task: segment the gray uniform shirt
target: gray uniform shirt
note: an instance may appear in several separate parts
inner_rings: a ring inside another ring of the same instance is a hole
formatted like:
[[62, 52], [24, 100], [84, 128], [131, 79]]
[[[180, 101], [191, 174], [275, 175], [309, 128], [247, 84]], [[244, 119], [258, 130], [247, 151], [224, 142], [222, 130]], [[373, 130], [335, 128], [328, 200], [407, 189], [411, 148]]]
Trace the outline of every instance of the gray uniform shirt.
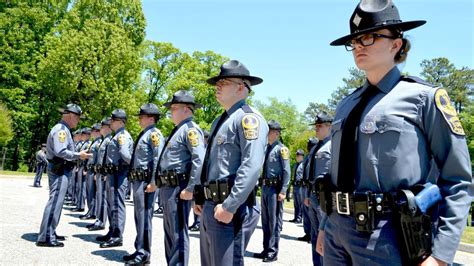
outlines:
[[55, 125], [51, 130], [48, 136], [47, 141], [47, 156], [48, 160], [52, 160], [55, 156], [65, 160], [70, 161], [78, 160], [80, 158], [79, 153], [75, 151], [74, 143], [71, 135], [69, 126], [63, 121]]
[[184, 120], [176, 126], [178, 128], [171, 138], [168, 142], [167, 147], [164, 148], [162, 157], [160, 163], [160, 172], [174, 170], [181, 174], [184, 173], [190, 173], [190, 178], [186, 190], [193, 192], [195, 184], [200, 184], [199, 178], [201, 177], [202, 166], [205, 154], [204, 138], [201, 130], [198, 125], [193, 122], [191, 117]]
[[[252, 108], [253, 113], [246, 113], [242, 108], [245, 104], [244, 100], [238, 102], [227, 111], [229, 118], [224, 122], [216, 133], [215, 137], [209, 145], [211, 149], [208, 166], [208, 181], [230, 177], [234, 179], [234, 183], [231, 192], [222, 205], [228, 212], [235, 213], [240, 206], [245, 202], [257, 183], [264, 160], [265, 147], [268, 142], [267, 137], [269, 129], [267, 123], [263, 117], [259, 112]], [[220, 117], [214, 121], [211, 130], [212, 134]]]
[[47, 164], [48, 162], [45, 152], [43, 150], [39, 150], [36, 154], [36, 159], [37, 163]]
[[[377, 85], [379, 92], [368, 104], [363, 113], [358, 131], [358, 169], [355, 175], [356, 191], [393, 192], [403, 188], [409, 188], [416, 184], [425, 183], [429, 175], [432, 162], [436, 162], [440, 172], [437, 183], [443, 198], [439, 206], [439, 223], [435, 236], [432, 256], [447, 262], [452, 262], [464, 227], [473, 192], [471, 165], [465, 137], [456, 114], [444, 90], [433, 88], [424, 84], [400, 80], [400, 72], [395, 66]], [[331, 179], [333, 184], [337, 184], [338, 164], [342, 132], [345, 120], [353, 106], [360, 101], [360, 96], [370, 84], [366, 81], [363, 86], [341, 101], [337, 109], [332, 128], [332, 144]]]
[[150, 178], [150, 183], [155, 184], [154, 171], [154, 166], [157, 165], [159, 156], [162, 151], [164, 144], [164, 139], [162, 134], [160, 130], [155, 127], [155, 125], [151, 125], [143, 130], [140, 137], [137, 141], [134, 152], [133, 157], [132, 168], [134, 169], [149, 170], [153, 172], [151, 180]]
[[104, 158], [107, 148], [107, 147], [110, 142], [112, 138], [111, 134], [109, 134], [105, 136], [101, 142], [99, 148], [98, 148], [96, 164], [98, 165], [102, 165], [105, 163], [106, 163]]
[[96, 164], [97, 163], [98, 151], [103, 138], [100, 137], [95, 139], [94, 140], [90, 146], [89, 150], [92, 155], [93, 156], [89, 158], [87, 162], [87, 166], [90, 167]]
[[265, 175], [264, 179], [277, 178], [282, 182], [282, 187], [280, 192], [285, 194], [289, 184], [291, 171], [289, 161], [289, 152], [288, 148], [283, 145], [280, 141], [276, 141], [273, 145], [266, 147], [271, 149], [270, 153], [269, 153], [267, 161], [265, 165], [266, 169], [265, 170]]
[[114, 136], [111, 140], [107, 147], [107, 156], [106, 160], [107, 164], [112, 164], [117, 166], [120, 165], [128, 165], [130, 164], [133, 146], [133, 140], [130, 134], [123, 128], [121, 128], [116, 131]]

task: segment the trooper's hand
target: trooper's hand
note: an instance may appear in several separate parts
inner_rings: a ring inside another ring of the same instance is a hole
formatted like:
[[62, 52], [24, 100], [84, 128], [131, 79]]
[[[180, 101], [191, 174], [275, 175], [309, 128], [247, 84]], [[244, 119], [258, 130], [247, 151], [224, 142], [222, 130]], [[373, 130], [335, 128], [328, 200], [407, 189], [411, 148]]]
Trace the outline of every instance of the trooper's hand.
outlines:
[[92, 153], [88, 153], [85, 151], [80, 151], [79, 156], [80, 154], [80, 159], [83, 160], [85, 160], [92, 157], [93, 154]]
[[222, 207], [222, 204], [218, 204], [214, 209], [214, 218], [220, 222], [227, 224], [231, 221], [233, 217], [233, 213], [229, 212]]
[[283, 201], [286, 197], [285, 193], [279, 193], [278, 197], [278, 201]]
[[324, 235], [324, 231], [320, 230], [318, 234], [316, 246], [315, 248], [317, 253], [322, 256], [324, 256], [324, 240], [325, 236]]
[[194, 204], [193, 207], [194, 212], [195, 214], [200, 216], [202, 214], [202, 210], [203, 206], [202, 205], [198, 205]]
[[185, 200], [192, 200], [193, 196], [193, 193], [185, 189], [180, 192], [180, 199]]
[[157, 188], [155, 184], [148, 184], [146, 187], [145, 191], [146, 193], [150, 193], [155, 192]]
[[305, 198], [304, 200], [304, 204], [307, 208], [308, 207], [310, 206], [310, 202], [309, 198]]
[[424, 266], [446, 266], [447, 264], [445, 262], [435, 258], [431, 256], [430, 256], [419, 265]]

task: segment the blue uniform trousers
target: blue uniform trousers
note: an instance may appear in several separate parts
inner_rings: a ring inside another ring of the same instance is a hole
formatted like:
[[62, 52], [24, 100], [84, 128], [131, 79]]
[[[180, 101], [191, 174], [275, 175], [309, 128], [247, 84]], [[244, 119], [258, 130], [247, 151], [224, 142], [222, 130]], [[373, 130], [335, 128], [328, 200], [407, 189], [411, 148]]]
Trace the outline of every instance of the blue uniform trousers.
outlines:
[[200, 245], [201, 265], [212, 266], [244, 265], [244, 240], [242, 226], [248, 212], [248, 208], [245, 204], [241, 205], [235, 213], [230, 223], [226, 224], [217, 221], [214, 217], [214, 209], [217, 204], [211, 201], [206, 201], [203, 206], [201, 218]]
[[95, 182], [96, 186], [95, 212], [96, 220], [95, 224], [98, 226], [105, 226], [106, 222], [107, 222], [108, 212], [107, 195], [106, 182], [101, 174], [97, 174]]
[[325, 227], [324, 255], [323, 260], [325, 265], [381, 265], [385, 266], [392, 265], [402, 265], [397, 240], [397, 232], [389, 214], [375, 220], [376, 229], [372, 234], [356, 231], [356, 223], [352, 216], [341, 215], [334, 211], [328, 217]]
[[135, 247], [135, 254], [140, 257], [149, 259], [151, 255], [152, 233], [152, 223], [154, 200], [155, 192], [151, 193], [145, 193], [147, 183], [143, 181], [132, 181], [133, 191], [134, 213], [134, 217], [137, 234], [134, 245]]
[[83, 171], [84, 167], [82, 166], [78, 168], [78, 172], [75, 187], [75, 202], [78, 209], [84, 209], [85, 205], [85, 180], [86, 176], [83, 173]]
[[125, 225], [126, 212], [125, 207], [125, 199], [126, 191], [128, 184], [127, 178], [128, 171], [120, 171], [114, 174], [108, 175], [107, 180], [109, 184], [107, 194], [108, 205], [110, 208], [110, 225], [109, 232], [112, 238], [118, 238], [122, 239]]
[[282, 220], [283, 210], [283, 202], [277, 200], [279, 192], [275, 187], [271, 186], [262, 186], [261, 205], [262, 222], [263, 236], [263, 246], [265, 254], [278, 254], [279, 248], [280, 233], [282, 229], [283, 219]]
[[88, 208], [88, 210], [87, 214], [91, 215], [95, 215], [95, 202], [96, 188], [94, 178], [95, 174], [92, 170], [88, 170], [87, 174], [86, 185], [86, 200]]
[[165, 254], [168, 265], [188, 265], [189, 261], [189, 244], [188, 221], [192, 201], [185, 201], [178, 198], [181, 190], [185, 188], [184, 183], [181, 188], [178, 186], [174, 187], [168, 186], [164, 186], [160, 188], [161, 203], [163, 203], [163, 218]]
[[68, 181], [67, 195], [74, 204], [75, 202], [75, 184], [77, 176], [77, 167], [73, 167], [75, 168], [72, 171], [72, 172], [71, 176]]
[[301, 221], [302, 217], [302, 212], [303, 200], [301, 192], [300, 194], [301, 187], [299, 186], [293, 186], [293, 194], [294, 212], [294, 219], [300, 221]]
[[41, 180], [45, 165], [44, 163], [38, 163], [36, 169], [36, 173], [33, 186], [40, 186], [40, 184]]
[[[309, 215], [309, 209], [306, 205], [302, 204], [302, 209], [303, 223], [303, 227], [305, 235], [310, 235], [311, 231], [311, 221]], [[303, 186], [300, 190], [300, 197], [304, 200], [306, 197], [308, 188], [304, 187]]]
[[51, 162], [48, 166], [49, 192], [49, 198], [44, 211], [39, 234], [38, 235], [38, 242], [47, 242], [56, 241], [56, 229], [59, 222], [63, 204], [68, 184], [68, 180], [71, 174], [70, 172], [66, 172], [62, 175], [57, 175], [52, 173], [51, 170], [52, 166]]
[[312, 255], [313, 265], [316, 266], [323, 265], [323, 261], [321, 256], [317, 253], [315, 249], [318, 235], [319, 231], [320, 222], [323, 214], [318, 201], [315, 194], [314, 196], [313, 192], [310, 197], [309, 218], [310, 216], [311, 224], [311, 241]]
[[248, 214], [245, 219], [242, 227], [244, 238], [244, 249], [246, 249], [250, 240], [250, 239], [258, 224], [260, 217], [261, 212], [260, 208], [256, 202], [256, 205], [250, 208], [249, 206], [248, 210]]

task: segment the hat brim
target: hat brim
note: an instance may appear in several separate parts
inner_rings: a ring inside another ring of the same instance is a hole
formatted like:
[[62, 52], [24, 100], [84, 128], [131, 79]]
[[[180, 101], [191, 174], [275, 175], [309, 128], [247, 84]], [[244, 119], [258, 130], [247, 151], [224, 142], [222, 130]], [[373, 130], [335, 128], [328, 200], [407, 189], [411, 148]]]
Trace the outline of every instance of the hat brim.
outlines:
[[198, 109], [203, 107], [203, 105], [198, 103], [188, 102], [167, 102], [162, 105], [166, 107], [166, 108], [170, 108], [172, 104], [186, 104], [193, 105], [195, 109]]
[[[73, 113], [77, 115], [80, 115], [78, 116], [82, 119], [85, 119], [86, 117], [85, 115], [76, 113], [76, 112], [67, 111], [67, 113]], [[64, 108], [58, 108], [58, 110], [61, 114], [65, 114], [66, 112]]]
[[355, 37], [363, 34], [375, 31], [382, 29], [388, 29], [395, 28], [399, 29], [403, 31], [407, 31], [418, 27], [423, 25], [427, 22], [423, 20], [418, 20], [416, 21], [410, 21], [390, 24], [386, 24], [362, 30], [342, 37], [335, 40], [330, 43], [331, 46], [339, 46], [344, 45], [348, 42], [347, 41], [351, 40]]
[[222, 79], [229, 78], [239, 78], [244, 79], [249, 81], [252, 86], [257, 85], [263, 82], [263, 79], [259, 78], [260, 77], [250, 76], [233, 75], [229, 75], [227, 76], [218, 76], [210, 78], [206, 81], [208, 84], [212, 85], [216, 85], [217, 82]]

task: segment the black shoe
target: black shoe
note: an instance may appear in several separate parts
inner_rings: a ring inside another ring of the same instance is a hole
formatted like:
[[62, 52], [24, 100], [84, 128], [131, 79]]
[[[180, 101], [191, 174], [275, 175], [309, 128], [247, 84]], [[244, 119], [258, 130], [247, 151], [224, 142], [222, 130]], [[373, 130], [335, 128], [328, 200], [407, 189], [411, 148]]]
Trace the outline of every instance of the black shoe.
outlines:
[[292, 220], [288, 220], [288, 222], [295, 223], [296, 223], [297, 219], [290, 219]]
[[114, 247], [118, 247], [123, 245], [123, 243], [122, 239], [118, 238], [111, 238], [109, 241], [101, 243], [100, 246], [100, 248], [107, 248]]
[[83, 207], [82, 209], [80, 208], [76, 208], [71, 210], [73, 212], [84, 212], [84, 211]]
[[297, 240], [300, 241], [310, 242], [311, 240], [311, 239], [310, 235], [305, 235], [302, 237], [298, 237]]
[[125, 262], [135, 259], [135, 257], [139, 254], [135, 252], [135, 253], [123, 256], [123, 259]]
[[79, 220], [86, 220], [95, 219], [97, 218], [93, 215], [82, 215], [78, 217], [81, 219]]
[[163, 209], [164, 208], [160, 207], [158, 209], [154, 211], [154, 214], [162, 214], [163, 213]]
[[295, 222], [295, 224], [301, 224], [302, 222], [302, 220], [301, 219], [297, 219]]
[[108, 233], [105, 235], [96, 237], [96, 240], [100, 242], [108, 242], [111, 238], [110, 233]]
[[134, 259], [126, 261], [125, 264], [128, 265], [141, 265], [150, 264], [150, 260], [149, 258], [139, 257], [141, 256], [136, 256]]
[[190, 231], [195, 231], [193, 232], [198, 231], [200, 230], [200, 225], [198, 224], [195, 225], [189, 228]]
[[56, 240], [59, 241], [65, 241], [66, 240], [64, 236], [58, 235], [56, 235]]
[[75, 206], [76, 204], [72, 202], [68, 202], [70, 203], [67, 203], [64, 205], [69, 206]]
[[87, 229], [90, 231], [96, 231], [105, 229], [105, 227], [103, 226], [94, 225], [91, 227]]
[[37, 243], [36, 241], [36, 246], [41, 247], [64, 247], [64, 243], [62, 243], [57, 241], [45, 242], [47, 241], [43, 242], [38, 241]]
[[263, 257], [263, 262], [273, 262], [277, 260], [278, 259], [276, 254], [275, 253], [273, 254], [268, 254], [264, 259]]
[[263, 251], [259, 253], [253, 253], [252, 256], [254, 258], [262, 259], [266, 257], [266, 253], [267, 252]]
[[86, 228], [90, 228], [96, 225], [95, 221], [94, 223], [86, 225]]

